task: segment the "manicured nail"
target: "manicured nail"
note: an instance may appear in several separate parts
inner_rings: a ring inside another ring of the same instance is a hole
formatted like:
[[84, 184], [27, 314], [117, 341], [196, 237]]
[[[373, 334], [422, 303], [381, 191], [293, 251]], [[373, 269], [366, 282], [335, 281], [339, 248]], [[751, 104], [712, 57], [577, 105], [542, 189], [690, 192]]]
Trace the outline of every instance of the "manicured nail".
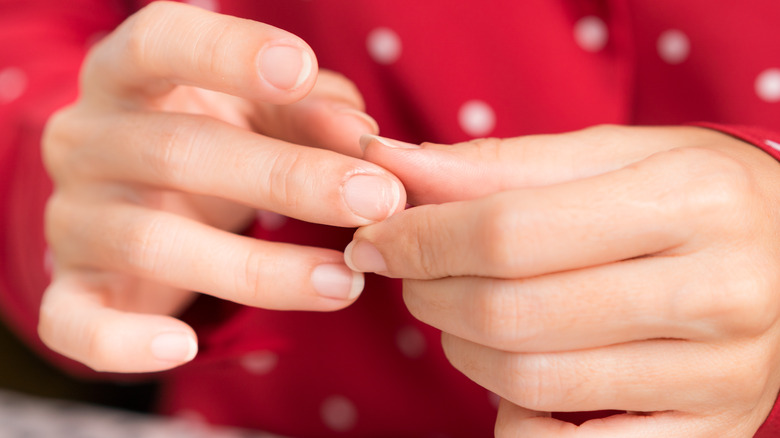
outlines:
[[360, 143], [361, 149], [365, 151], [366, 147], [373, 141], [375, 141], [387, 147], [398, 149], [421, 149], [421, 146], [396, 140], [386, 138], [375, 135], [368, 134], [364, 134], [360, 139]]
[[364, 112], [358, 110], [353, 108], [345, 107], [347, 108], [340, 108], [336, 110], [339, 114], [342, 114], [352, 116], [357, 118], [367, 125], [368, 125], [371, 133], [377, 134], [379, 131], [379, 126], [375, 119], [370, 116]]
[[157, 335], [151, 342], [150, 347], [153, 356], [157, 359], [163, 361], [181, 363], [191, 361], [197, 353], [198, 347], [196, 341], [190, 335], [183, 333], [169, 332]]
[[314, 268], [311, 275], [312, 284], [315, 289], [320, 295], [328, 298], [344, 300], [351, 300], [356, 298], [361, 292], [364, 286], [364, 279], [363, 274], [353, 271], [346, 266], [334, 264], [323, 264]]
[[348, 179], [342, 188], [342, 195], [346, 204], [356, 215], [373, 222], [385, 219], [396, 210], [401, 199], [399, 184], [387, 178], [375, 175], [357, 174]]
[[365, 241], [352, 241], [345, 249], [344, 254], [346, 264], [353, 270], [359, 272], [366, 272], [383, 273], [387, 272], [387, 266], [383, 257], [372, 243]]
[[260, 53], [258, 59], [258, 66], [260, 74], [268, 83], [277, 88], [286, 91], [293, 90], [303, 84], [310, 75], [313, 69], [313, 61], [311, 56], [308, 52], [299, 47], [288, 45], [271, 45], [263, 49]]

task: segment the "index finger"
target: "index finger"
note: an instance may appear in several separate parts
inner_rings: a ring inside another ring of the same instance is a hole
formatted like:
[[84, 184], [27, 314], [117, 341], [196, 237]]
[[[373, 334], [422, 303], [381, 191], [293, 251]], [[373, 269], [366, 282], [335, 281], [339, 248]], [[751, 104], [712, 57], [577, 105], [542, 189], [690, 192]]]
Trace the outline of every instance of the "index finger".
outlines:
[[262, 23], [214, 13], [192, 6], [170, 2], [154, 2], [129, 18], [97, 46], [86, 60], [82, 74], [82, 87], [86, 98], [152, 99], [171, 90], [174, 85], [190, 85], [256, 100], [279, 104], [294, 102], [306, 95], [315, 82], [317, 66], [313, 51], [303, 40], [288, 32]]

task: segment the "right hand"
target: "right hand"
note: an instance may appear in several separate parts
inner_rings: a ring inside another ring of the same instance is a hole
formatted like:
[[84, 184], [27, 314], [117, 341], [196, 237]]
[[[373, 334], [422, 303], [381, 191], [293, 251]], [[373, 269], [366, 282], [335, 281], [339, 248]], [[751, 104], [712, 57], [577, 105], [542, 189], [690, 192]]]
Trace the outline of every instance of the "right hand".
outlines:
[[363, 276], [348, 269], [338, 251], [261, 241], [233, 234], [250, 224], [259, 208], [306, 221], [348, 227], [372, 224], [404, 208], [406, 195], [398, 179], [380, 167], [353, 157], [360, 153], [357, 140], [361, 134], [376, 132], [376, 125], [363, 112], [363, 100], [351, 82], [333, 73], [318, 72], [315, 57], [308, 45], [294, 35], [261, 23], [221, 15], [177, 3], [155, 2], [138, 12], [91, 50], [82, 69], [80, 100], [55, 115], [47, 126], [43, 143], [44, 161], [56, 187], [47, 207], [46, 234], [56, 264], [52, 283], [44, 294], [38, 334], [49, 347], [98, 371], [143, 372], [164, 370], [190, 361], [197, 350], [195, 331], [174, 316], [194, 300], [193, 290], [247, 305], [272, 309], [331, 311], [350, 305], [362, 290]]

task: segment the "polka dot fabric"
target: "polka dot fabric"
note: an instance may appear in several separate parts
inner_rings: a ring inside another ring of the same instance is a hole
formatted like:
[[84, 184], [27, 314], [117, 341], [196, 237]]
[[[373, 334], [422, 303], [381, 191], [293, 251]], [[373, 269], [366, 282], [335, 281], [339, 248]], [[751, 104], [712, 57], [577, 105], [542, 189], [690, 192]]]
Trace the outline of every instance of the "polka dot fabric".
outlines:
[[[458, 142], [485, 136], [503, 137], [568, 131], [602, 123], [635, 124], [699, 124], [740, 137], [780, 159], [780, 41], [773, 37], [780, 14], [780, 1], [756, 0], [749, 7], [722, 0], [573, 0], [417, 1], [370, 2], [362, 0], [187, 0], [197, 7], [267, 22], [299, 34], [313, 46], [322, 67], [337, 70], [354, 80], [365, 96], [368, 112], [378, 120], [384, 135], [408, 141]], [[368, 275], [365, 293], [354, 306], [336, 313], [273, 312], [242, 307], [207, 297], [198, 301], [184, 317], [197, 328], [202, 351], [192, 364], [160, 376], [163, 382], [161, 408], [169, 414], [294, 436], [321, 437], [436, 437], [465, 438], [491, 436], [497, 398], [450, 368], [442, 353], [438, 333], [416, 321], [404, 310], [399, 283]], [[0, 117], [0, 205], [3, 209], [0, 246], [10, 260], [0, 264], [0, 309], [23, 337], [43, 351], [35, 337], [37, 306], [51, 266], [41, 234], [43, 204], [50, 189], [39, 162], [37, 143], [47, 114], [75, 97], [77, 69], [86, 49], [134, 10], [117, 1], [0, 0]], [[343, 249], [352, 231], [305, 224], [270, 212], [258, 212], [257, 221], [248, 234], [258, 238]], [[780, 436], [780, 411], [772, 413], [756, 437]], [[62, 365], [81, 370], [72, 363], [55, 357]], [[78, 20], [73, 11], [87, 11]], [[28, 41], [30, 46], [7, 42]]]

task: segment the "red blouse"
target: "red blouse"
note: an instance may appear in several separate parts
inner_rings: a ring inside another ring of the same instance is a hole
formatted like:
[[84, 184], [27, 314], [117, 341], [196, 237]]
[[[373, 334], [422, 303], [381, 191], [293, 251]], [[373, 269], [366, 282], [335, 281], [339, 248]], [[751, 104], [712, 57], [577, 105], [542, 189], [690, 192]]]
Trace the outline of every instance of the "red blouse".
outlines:
[[[396, 0], [391, 2], [355, 0], [189, 0], [198, 6], [274, 24], [300, 35], [312, 45], [322, 67], [340, 71], [357, 83], [384, 135], [414, 142], [425, 140], [447, 143], [483, 136], [501, 137], [569, 131], [597, 124], [673, 124], [708, 121], [780, 158], [780, 38], [776, 38], [780, 7], [778, 0], [754, 0], [749, 7], [729, 0], [507, 0], [480, 1]], [[490, 437], [495, 417], [496, 397], [462, 377], [444, 359], [437, 332], [411, 318], [400, 299], [398, 283], [368, 275], [365, 292], [353, 307], [334, 313], [278, 312], [249, 308], [210, 298], [199, 299], [184, 318], [198, 330], [201, 351], [195, 362], [163, 375], [162, 412], [197, 416], [209, 422], [261, 429], [293, 436]], [[48, 276], [41, 212], [51, 186], [40, 164], [38, 143], [47, 115], [75, 98], [77, 69], [88, 46], [146, 2], [111, 0], [0, 0], [0, 237], [0, 311], [22, 337], [48, 354], [35, 335], [38, 304]], [[259, 238], [344, 249], [353, 231], [302, 223], [261, 213], [250, 234]], [[756, 437], [780, 437], [780, 407], [776, 407]], [[79, 366], [56, 357], [63, 365], [80, 370]]]

